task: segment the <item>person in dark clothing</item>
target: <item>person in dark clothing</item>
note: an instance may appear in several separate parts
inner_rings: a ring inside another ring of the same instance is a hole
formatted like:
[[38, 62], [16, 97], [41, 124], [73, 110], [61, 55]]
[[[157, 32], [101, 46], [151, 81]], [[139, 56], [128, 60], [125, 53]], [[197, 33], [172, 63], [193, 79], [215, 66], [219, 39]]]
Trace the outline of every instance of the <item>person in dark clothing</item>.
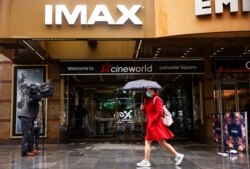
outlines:
[[34, 126], [34, 139], [35, 151], [38, 153], [40, 153], [39, 148], [39, 142], [40, 136], [41, 126], [37, 123], [39, 122], [35, 121]]
[[28, 87], [27, 86], [24, 90], [23, 88], [22, 97], [20, 103], [18, 103], [18, 105], [21, 110], [18, 115], [21, 122], [22, 134], [21, 153], [22, 156], [34, 156], [36, 153], [33, 148], [34, 144], [34, 121], [36, 120], [39, 110], [39, 103], [40, 99], [38, 98], [31, 98], [29, 92], [30, 92]]

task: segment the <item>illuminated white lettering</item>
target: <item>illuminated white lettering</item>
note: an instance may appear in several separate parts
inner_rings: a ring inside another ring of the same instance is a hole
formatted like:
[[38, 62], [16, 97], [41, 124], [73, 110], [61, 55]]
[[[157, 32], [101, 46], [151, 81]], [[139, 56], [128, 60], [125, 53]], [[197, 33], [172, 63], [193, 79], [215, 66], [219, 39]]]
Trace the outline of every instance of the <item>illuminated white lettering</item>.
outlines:
[[211, 1], [209, 0], [195, 0], [195, 13], [197, 16], [200, 15], [204, 15], [211, 14], [212, 12], [211, 5]]
[[51, 5], [45, 5], [45, 24], [48, 25], [52, 25], [53, 23], [53, 18], [52, 20], [53, 16], [53, 6]]
[[120, 11], [122, 14], [122, 16], [117, 20], [116, 24], [121, 25], [125, 23], [129, 18], [133, 24], [134, 23], [136, 25], [142, 25], [142, 21], [136, 16], [136, 14], [139, 10], [141, 7], [141, 5], [134, 5], [129, 11], [125, 5], [117, 5], [117, 7]]
[[248, 61], [245, 63], [246, 69], [250, 69], [250, 61]]
[[[239, 11], [239, 0], [213, 0], [215, 2], [213, 3], [212, 2], [212, 0], [199, 0], [195, 0], [195, 15], [199, 16], [200, 15], [207, 15], [212, 14], [212, 3], [213, 5], [214, 4], [215, 13], [218, 14], [220, 14], [224, 12], [224, 8], [225, 6], [229, 6], [231, 14]], [[250, 12], [250, 0], [242, 0], [242, 12]]]
[[61, 25], [62, 23], [62, 15], [64, 15], [68, 23], [68, 24], [73, 25], [76, 21], [79, 15], [80, 15], [81, 24], [86, 24], [87, 9], [86, 5], [76, 5], [71, 15], [66, 6], [67, 5], [56, 5], [55, 7], [56, 11], [55, 16], [55, 24], [57, 25]]
[[88, 24], [91, 25], [95, 24], [95, 22], [106, 22], [111, 25], [114, 24], [114, 21], [106, 5], [97, 5], [94, 10], [88, 21]]
[[242, 0], [242, 8], [243, 12], [249, 12], [250, 10], [250, 0]]
[[80, 24], [83, 25], [93, 25], [97, 23], [98, 22], [105, 22], [110, 25], [122, 25], [126, 23], [129, 19], [134, 25], [141, 25], [143, 24], [136, 14], [141, 8], [141, 5], [134, 5], [129, 9], [124, 5], [116, 5], [117, 9], [120, 11], [121, 15], [119, 19], [115, 22], [109, 10], [106, 5], [96, 5], [88, 20], [87, 13], [88, 13], [87, 9], [87, 5], [76, 5], [74, 9], [70, 12], [66, 5], [55, 5], [55, 7], [52, 6], [54, 5], [45, 5], [45, 18], [44, 20], [46, 25], [53, 25], [53, 20], [55, 16], [55, 24], [58, 25], [62, 25], [63, 15], [69, 25], [74, 25], [79, 17], [80, 17]]
[[230, 12], [238, 12], [238, 0], [216, 0], [215, 3], [215, 13], [223, 13], [223, 9], [224, 5], [230, 5]]

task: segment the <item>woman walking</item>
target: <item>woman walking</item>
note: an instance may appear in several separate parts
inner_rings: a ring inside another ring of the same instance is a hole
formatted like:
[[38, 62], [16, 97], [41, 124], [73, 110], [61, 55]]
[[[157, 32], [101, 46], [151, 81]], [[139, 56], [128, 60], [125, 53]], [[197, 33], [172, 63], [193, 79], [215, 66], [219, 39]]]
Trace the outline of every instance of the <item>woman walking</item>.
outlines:
[[163, 112], [163, 104], [161, 99], [158, 95], [157, 93], [157, 89], [149, 88], [148, 88], [146, 92], [146, 94], [149, 99], [145, 102], [144, 101], [144, 105], [141, 105], [141, 111], [142, 109], [145, 113], [147, 117], [146, 127], [145, 146], [145, 155], [144, 160], [143, 160], [136, 165], [139, 167], [150, 167], [151, 165], [149, 161], [150, 159], [151, 147], [151, 143], [154, 141], [158, 141], [159, 145], [161, 146], [172, 154], [175, 158], [175, 165], [179, 165], [182, 161], [184, 157], [184, 154], [181, 154], [176, 151], [171, 145], [166, 142], [166, 139], [170, 139], [174, 137], [174, 134], [164, 125], [162, 120]]

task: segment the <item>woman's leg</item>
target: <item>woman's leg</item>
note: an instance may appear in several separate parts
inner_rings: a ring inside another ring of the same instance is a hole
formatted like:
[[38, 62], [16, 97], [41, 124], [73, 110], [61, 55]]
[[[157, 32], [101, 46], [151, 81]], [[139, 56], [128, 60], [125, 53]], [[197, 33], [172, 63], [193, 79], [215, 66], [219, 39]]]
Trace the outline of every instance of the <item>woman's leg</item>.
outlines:
[[145, 140], [145, 160], [149, 161], [150, 157], [151, 149], [151, 145], [152, 141], [150, 140]]
[[163, 140], [158, 141], [159, 145], [161, 146], [168, 151], [175, 157], [176, 157], [178, 153], [177, 153], [175, 149], [163, 139]]

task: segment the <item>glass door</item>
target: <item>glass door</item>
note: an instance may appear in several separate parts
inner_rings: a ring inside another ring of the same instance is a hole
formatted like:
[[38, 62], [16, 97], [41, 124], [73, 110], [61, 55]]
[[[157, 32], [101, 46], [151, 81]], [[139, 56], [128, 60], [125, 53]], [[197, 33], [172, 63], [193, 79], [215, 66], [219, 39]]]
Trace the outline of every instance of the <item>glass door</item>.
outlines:
[[192, 137], [193, 131], [193, 122], [192, 101], [192, 86], [190, 85], [176, 85], [172, 86], [166, 86], [163, 92], [163, 97], [164, 105], [165, 103], [173, 116], [174, 122], [172, 126], [171, 124], [171, 129], [175, 134], [176, 137], [183, 138], [188, 138]]
[[[249, 124], [250, 124], [249, 116], [250, 112], [250, 83], [248, 82], [243, 82], [245, 81], [239, 82], [233, 81], [231, 82], [221, 82], [217, 83], [216, 96], [217, 108], [217, 112], [218, 110], [219, 114], [224, 113], [239, 112], [243, 111], [247, 111], [248, 120], [248, 124]], [[248, 129], [249, 129], [249, 125], [248, 125]]]
[[236, 97], [235, 86], [236, 88], [235, 83], [222, 83], [221, 88], [222, 96], [221, 94], [222, 98], [222, 111], [225, 113], [229, 112], [233, 112], [236, 111], [236, 99], [237, 99]]

